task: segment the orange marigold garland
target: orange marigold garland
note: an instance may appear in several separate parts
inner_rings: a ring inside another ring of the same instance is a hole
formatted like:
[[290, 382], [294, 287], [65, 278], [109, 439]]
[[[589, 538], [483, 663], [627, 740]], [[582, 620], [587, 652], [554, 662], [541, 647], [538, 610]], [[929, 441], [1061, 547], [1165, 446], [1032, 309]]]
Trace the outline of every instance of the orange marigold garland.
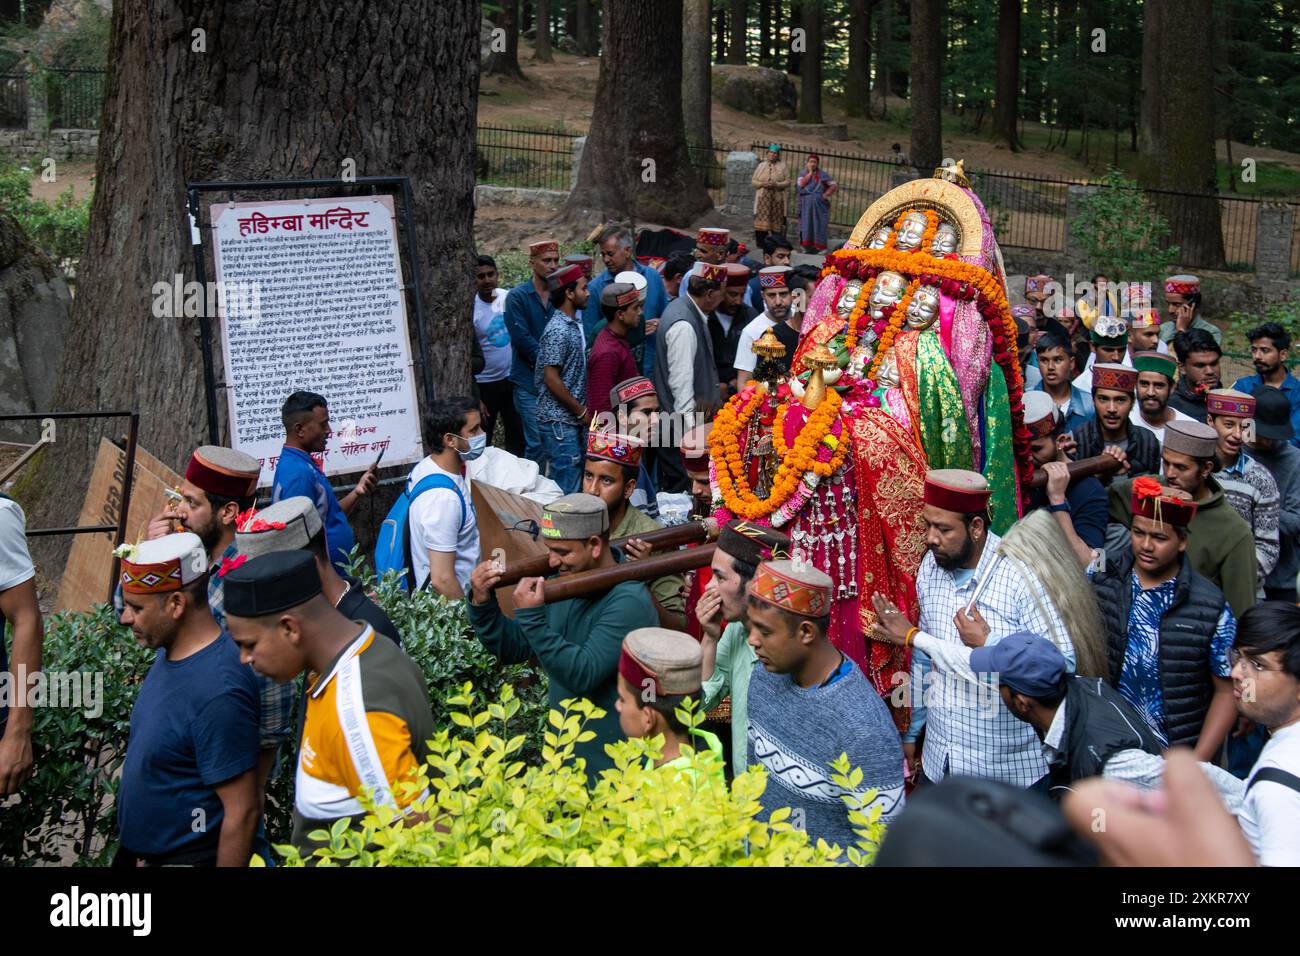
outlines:
[[875, 277], [873, 276], [865, 281], [850, 313], [845, 339], [845, 348], [851, 353], [858, 343], [860, 332], [860, 324], [867, 310], [871, 291], [874, 287]]
[[910, 280], [904, 294], [893, 307], [888, 317], [888, 324], [877, 345], [871, 365], [866, 374], [866, 378], [875, 381], [880, 367], [886, 354], [888, 354], [905, 321], [906, 311], [916, 291], [921, 285], [920, 276]]

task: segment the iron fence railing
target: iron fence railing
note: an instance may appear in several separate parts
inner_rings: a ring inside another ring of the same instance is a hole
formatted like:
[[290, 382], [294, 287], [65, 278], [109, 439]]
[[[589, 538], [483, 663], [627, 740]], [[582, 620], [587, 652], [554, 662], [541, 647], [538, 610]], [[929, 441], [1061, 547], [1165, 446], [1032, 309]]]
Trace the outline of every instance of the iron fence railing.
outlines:
[[46, 71], [46, 108], [51, 128], [64, 129], [98, 129], [102, 111], [106, 70], [53, 69]]
[[0, 73], [0, 128], [25, 128], [27, 124], [28, 109], [27, 100], [27, 78], [25, 74], [17, 73]]
[[476, 131], [475, 173], [480, 184], [561, 190], [569, 190], [571, 183], [573, 151], [573, 142], [579, 135], [558, 131], [543, 131], [518, 128], [480, 125]]

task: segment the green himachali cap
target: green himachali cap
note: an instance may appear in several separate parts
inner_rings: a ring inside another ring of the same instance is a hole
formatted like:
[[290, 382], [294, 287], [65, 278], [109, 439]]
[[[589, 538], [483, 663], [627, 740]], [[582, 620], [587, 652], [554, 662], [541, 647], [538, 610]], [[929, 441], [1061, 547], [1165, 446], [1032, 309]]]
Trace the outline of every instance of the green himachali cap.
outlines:
[[1137, 372], [1154, 372], [1164, 375], [1172, 382], [1175, 378], [1178, 366], [1176, 359], [1171, 355], [1154, 351], [1143, 351], [1135, 353], [1132, 357], [1134, 367]]

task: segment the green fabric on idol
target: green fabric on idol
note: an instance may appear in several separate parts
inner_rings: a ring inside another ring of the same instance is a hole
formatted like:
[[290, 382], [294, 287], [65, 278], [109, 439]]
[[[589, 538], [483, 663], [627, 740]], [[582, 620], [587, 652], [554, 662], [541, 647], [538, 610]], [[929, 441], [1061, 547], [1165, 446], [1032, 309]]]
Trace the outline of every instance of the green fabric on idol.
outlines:
[[1016, 474], [1009, 405], [1009, 394], [1003, 371], [996, 363], [992, 363], [984, 399], [985, 433], [985, 460], [983, 473], [992, 491], [989, 506], [990, 524], [995, 534], [1004, 535], [1017, 518]]
[[919, 429], [930, 469], [974, 469], [970, 429], [956, 375], [943, 349], [934, 327], [919, 333], [916, 350], [916, 368], [919, 396]]

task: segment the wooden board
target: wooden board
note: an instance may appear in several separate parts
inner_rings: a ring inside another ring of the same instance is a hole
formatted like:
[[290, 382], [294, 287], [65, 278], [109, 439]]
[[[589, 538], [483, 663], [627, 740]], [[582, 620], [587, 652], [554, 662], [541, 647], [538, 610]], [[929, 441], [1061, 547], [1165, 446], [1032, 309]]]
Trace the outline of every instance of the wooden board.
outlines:
[[[484, 483], [472, 481], [471, 490], [479, 531], [481, 560], [491, 560], [498, 555], [507, 565], [547, 552], [545, 545], [524, 532], [509, 530], [525, 520], [540, 521], [543, 506], [533, 501]], [[498, 600], [505, 614], [513, 619], [512, 586], [497, 589]]]
[[[113, 532], [76, 535], [60, 585], [56, 610], [85, 611], [107, 599], [110, 575], [112, 570]], [[149, 520], [164, 509], [166, 502], [164, 490], [178, 485], [182, 477], [137, 445], [131, 500], [127, 504], [126, 542], [134, 542], [143, 539]], [[125, 452], [104, 437], [100, 444], [90, 482], [77, 523], [81, 525], [116, 524], [122, 507], [121, 494], [125, 468]]]

